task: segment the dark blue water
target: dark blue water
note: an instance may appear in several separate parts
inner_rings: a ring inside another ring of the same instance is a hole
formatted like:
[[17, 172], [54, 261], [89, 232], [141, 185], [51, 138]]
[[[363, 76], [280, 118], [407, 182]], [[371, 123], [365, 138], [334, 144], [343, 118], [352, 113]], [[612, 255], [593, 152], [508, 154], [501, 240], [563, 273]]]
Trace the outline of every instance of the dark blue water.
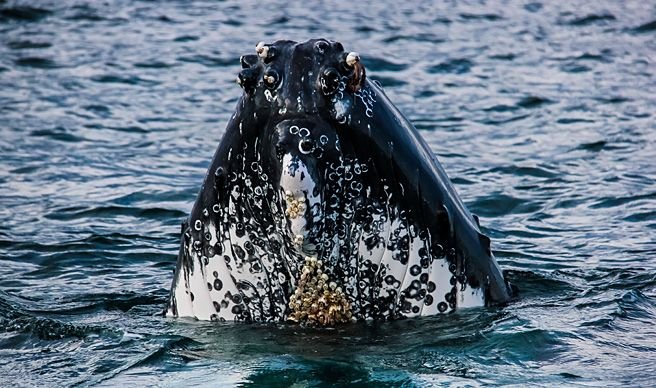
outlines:
[[[651, 1], [497, 2], [446, 2], [437, 4], [390, 1], [313, 4], [290, 1], [269, 2], [25, 1], [0, 1], [0, 386], [136, 385], [280, 385], [313, 386], [332, 383], [384, 386], [523, 384], [550, 386], [653, 385], [656, 381], [656, 7]], [[234, 83], [240, 54], [252, 53], [258, 40], [326, 38], [342, 41], [347, 49], [360, 52], [370, 77], [380, 81], [393, 101], [417, 126], [445, 166], [466, 204], [480, 216], [500, 263], [521, 291], [520, 299], [504, 308], [467, 310], [445, 316], [380, 324], [361, 324], [321, 330], [282, 325], [236, 325], [165, 319], [160, 314], [166, 301], [178, 247], [180, 223], [189, 211], [214, 151], [242, 90]]]

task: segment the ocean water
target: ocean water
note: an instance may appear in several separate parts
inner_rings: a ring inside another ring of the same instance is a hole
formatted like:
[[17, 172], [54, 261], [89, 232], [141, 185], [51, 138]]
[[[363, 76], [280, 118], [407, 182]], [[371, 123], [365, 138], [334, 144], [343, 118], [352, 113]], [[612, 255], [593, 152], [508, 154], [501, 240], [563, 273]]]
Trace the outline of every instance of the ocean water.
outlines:
[[[312, 386], [353, 384], [359, 386], [497, 385], [568, 386], [655, 385], [656, 377], [656, 4], [649, 1], [519, 1], [372, 2], [221, 1], [0, 1], [0, 386]], [[413, 121], [441, 161], [470, 210], [479, 215], [501, 266], [521, 291], [519, 298], [505, 307], [472, 309], [443, 316], [383, 323], [365, 323], [316, 330], [290, 325], [220, 324], [162, 317], [177, 253], [180, 224], [190, 210], [212, 156], [242, 90], [235, 83], [240, 54], [253, 53], [256, 42], [320, 37], [341, 41], [347, 50], [359, 51], [369, 76], [380, 81], [393, 101]]]

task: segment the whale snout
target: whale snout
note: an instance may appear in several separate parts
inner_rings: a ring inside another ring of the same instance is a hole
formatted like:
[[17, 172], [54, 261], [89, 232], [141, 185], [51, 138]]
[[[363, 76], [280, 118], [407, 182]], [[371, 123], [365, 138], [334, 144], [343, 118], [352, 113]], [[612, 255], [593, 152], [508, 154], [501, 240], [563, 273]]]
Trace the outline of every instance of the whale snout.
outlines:
[[320, 245], [318, 226], [321, 222], [324, 208], [322, 201], [327, 192], [326, 182], [328, 178], [325, 174], [329, 165], [339, 162], [340, 158], [339, 142], [335, 130], [325, 120], [308, 118], [293, 118], [284, 120], [277, 124], [275, 128], [277, 136], [275, 147], [277, 170], [279, 174], [279, 185], [281, 204], [285, 212], [287, 226], [297, 250], [304, 255], [310, 255], [315, 254]]

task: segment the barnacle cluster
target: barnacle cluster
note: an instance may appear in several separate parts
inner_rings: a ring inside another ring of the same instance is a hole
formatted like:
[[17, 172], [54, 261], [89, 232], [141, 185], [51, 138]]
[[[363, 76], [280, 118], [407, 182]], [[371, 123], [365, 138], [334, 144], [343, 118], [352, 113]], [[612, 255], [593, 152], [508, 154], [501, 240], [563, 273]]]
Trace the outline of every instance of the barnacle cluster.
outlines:
[[290, 313], [288, 319], [294, 322], [320, 326], [332, 326], [336, 324], [349, 322], [352, 318], [351, 306], [342, 289], [335, 282], [329, 281], [329, 276], [322, 271], [323, 263], [315, 257], [306, 257], [305, 261], [297, 287], [289, 302]]
[[286, 213], [287, 216], [293, 219], [297, 218], [299, 215], [304, 213], [305, 209], [305, 203], [303, 199], [296, 199], [290, 190], [285, 193], [287, 206]]

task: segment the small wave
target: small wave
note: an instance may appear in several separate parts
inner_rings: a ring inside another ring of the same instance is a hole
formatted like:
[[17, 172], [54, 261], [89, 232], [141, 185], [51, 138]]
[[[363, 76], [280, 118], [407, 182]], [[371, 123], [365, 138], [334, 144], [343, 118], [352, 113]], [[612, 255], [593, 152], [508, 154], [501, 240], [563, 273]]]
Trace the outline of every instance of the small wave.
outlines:
[[187, 42], [196, 41], [200, 39], [198, 36], [194, 35], [182, 35], [177, 37], [172, 41], [177, 42]]
[[60, 221], [88, 218], [99, 218], [104, 217], [113, 218], [120, 215], [127, 216], [132, 216], [138, 218], [178, 218], [182, 218], [187, 214], [179, 210], [155, 207], [145, 208], [126, 206], [111, 205], [107, 206], [101, 206], [90, 208], [77, 206], [66, 208], [59, 208], [45, 215], [46, 218]]
[[652, 200], [656, 199], [656, 192], [643, 194], [627, 196], [622, 196], [602, 197], [594, 202], [590, 207], [594, 209], [601, 208], [605, 208], [621, 206], [631, 202], [639, 201], [644, 200]]
[[11, 41], [7, 43], [8, 47], [15, 50], [28, 49], [34, 49], [47, 48], [52, 46], [52, 44], [48, 42], [37, 41], [27, 40], [19, 40], [17, 41]]
[[517, 54], [511, 53], [507, 53], [503, 54], [494, 54], [489, 56], [488, 58], [497, 60], [510, 61], [511, 61], [517, 58]]
[[488, 13], [483, 14], [463, 13], [462, 13], [458, 16], [464, 20], [481, 21], [481, 20], [486, 21], [498, 21], [503, 19], [504, 18], [500, 15]]
[[28, 67], [43, 69], [54, 69], [60, 67], [54, 60], [48, 58], [38, 57], [25, 57], [14, 60], [14, 62], [17, 66]]
[[591, 69], [590, 67], [585, 65], [579, 64], [575, 62], [569, 62], [560, 66], [560, 70], [564, 72], [571, 73], [581, 73], [590, 71]]
[[86, 105], [82, 108], [100, 117], [106, 118], [111, 116], [111, 110], [108, 106], [104, 105], [97, 104], [93, 104], [89, 105]]
[[633, 33], [650, 33], [656, 31], [656, 20], [654, 20], [647, 23], [641, 25], [632, 29]]
[[106, 20], [106, 18], [104, 17], [99, 15], [93, 11], [89, 10], [91, 11], [84, 11], [78, 12], [70, 16], [66, 17], [66, 20], [73, 21], [83, 21], [98, 22]]
[[511, 176], [528, 176], [540, 178], [556, 178], [560, 174], [549, 167], [534, 166], [530, 167], [522, 166], [510, 165], [512, 166], [502, 166], [493, 168], [488, 171], [491, 173], [498, 173], [505, 174]]
[[86, 325], [78, 325], [62, 322], [58, 320], [33, 315], [24, 311], [14, 303], [10, 302], [11, 297], [4, 292], [0, 292], [0, 331], [9, 332], [29, 333], [34, 335], [38, 338], [44, 340], [55, 340], [70, 337], [84, 338], [90, 334], [105, 332], [106, 329], [98, 326]]
[[139, 68], [145, 68], [160, 69], [171, 68], [177, 66], [174, 64], [172, 64], [156, 60], [153, 61], [141, 62], [134, 63], [134, 67]]
[[619, 104], [632, 101], [632, 99], [626, 97], [620, 96], [613, 96], [609, 97], [603, 96], [605, 97], [595, 97], [594, 99], [599, 102], [609, 104]]
[[129, 126], [103, 126], [100, 128], [114, 130], [116, 131], [128, 133], [137, 133], [141, 134], [150, 132], [148, 130], [136, 125], [133, 125]]
[[531, 2], [524, 5], [524, 9], [525, 9], [530, 12], [534, 13], [537, 12], [543, 8], [543, 6], [541, 3], [537, 2]]
[[576, 59], [574, 60], [589, 61], [595, 61], [607, 63], [611, 62], [612, 51], [608, 50], [602, 50], [599, 54], [587, 53], [582, 54], [573, 59]]
[[459, 58], [457, 59], [451, 59], [430, 67], [426, 70], [430, 73], [435, 74], [446, 73], [461, 74], [468, 73], [474, 65], [474, 64], [471, 60], [463, 58]]
[[38, 21], [52, 14], [50, 10], [28, 6], [17, 6], [13, 7], [0, 9], [0, 21], [7, 20], [12, 20], [33, 22]]
[[500, 193], [494, 193], [486, 196], [480, 196], [470, 206], [474, 213], [487, 217], [497, 217], [508, 214], [529, 213], [537, 211], [541, 208], [541, 205], [532, 201], [527, 199], [523, 199]]
[[542, 274], [535, 272], [519, 270], [503, 270], [504, 276], [511, 284], [517, 287], [519, 293], [518, 297], [522, 299], [527, 299], [535, 297], [543, 297], [546, 295], [560, 295], [568, 293], [573, 293], [577, 292], [577, 288], [557, 273]]
[[565, 118], [560, 118], [555, 122], [558, 124], [562, 124], [569, 125], [567, 124], [587, 123], [594, 123], [595, 121], [593, 120], [581, 118], [573, 117], [563, 117]]
[[207, 67], [222, 67], [233, 66], [239, 63], [238, 58], [225, 58], [204, 54], [196, 54], [198, 55], [185, 56], [181, 56], [176, 58], [178, 61], [183, 62], [200, 64]]
[[616, 149], [619, 147], [610, 146], [608, 142], [604, 140], [600, 140], [598, 141], [587, 143], [583, 143], [578, 146], [574, 149], [587, 151], [592, 152], [599, 152], [603, 150]]
[[369, 55], [366, 59], [365, 65], [367, 68], [367, 70], [374, 71], [391, 71], [395, 72], [404, 70], [408, 68], [408, 65], [403, 63], [397, 63], [392, 61], [377, 57], [369, 57]]
[[79, 296], [64, 298], [59, 301], [59, 306], [53, 310], [43, 310], [33, 311], [42, 314], [55, 313], [58, 315], [69, 315], [74, 316], [80, 314], [87, 314], [92, 312], [117, 310], [126, 312], [138, 306], [164, 306], [167, 300], [168, 295], [164, 290], [160, 290], [160, 292], [151, 294], [138, 294], [134, 292], [85, 294]]
[[431, 33], [417, 33], [419, 34], [409, 35], [401, 34], [393, 35], [382, 40], [385, 43], [393, 43], [398, 41], [419, 42], [428, 42], [434, 45], [440, 43], [444, 43], [446, 40], [435, 35]]
[[530, 95], [524, 97], [517, 102], [517, 106], [528, 109], [537, 108], [547, 104], [551, 104], [555, 102], [549, 99], [537, 96]]
[[513, 122], [522, 120], [531, 116], [528, 114], [516, 114], [510, 116], [506, 115], [493, 117], [488, 117], [480, 121], [476, 120], [477, 121], [487, 125], [500, 125]]
[[566, 24], [574, 26], [586, 26], [594, 24], [608, 24], [608, 23], [616, 20], [615, 16], [609, 13], [604, 13], [602, 14], [593, 14], [587, 15], [583, 17], [578, 17], [566, 22]]
[[146, 79], [136, 76], [125, 76], [121, 75], [105, 74], [107, 75], [102, 75], [90, 77], [92, 81], [100, 83], [116, 83], [132, 85], [143, 85], [152, 86], [156, 85], [160, 83], [159, 81], [150, 80]]
[[407, 82], [398, 78], [392, 77], [386, 77], [378, 75], [374, 76], [376, 77], [372, 77], [372, 79], [375, 78], [375, 80], [379, 82], [384, 88], [389, 88], [398, 86], [402, 86], [407, 84]]
[[30, 136], [41, 137], [46, 137], [54, 140], [66, 142], [81, 142], [86, 140], [85, 138], [75, 135], [69, 132], [65, 128], [57, 127], [52, 129], [35, 130], [30, 132]]
[[493, 112], [511, 112], [517, 110], [518, 108], [517, 106], [502, 104], [498, 104], [487, 108], [483, 109], [484, 111]]
[[630, 222], [642, 223], [643, 222], [648, 221], [652, 221], [656, 220], [656, 210], [647, 210], [649, 211], [645, 211], [633, 213], [623, 218], [623, 220]]

